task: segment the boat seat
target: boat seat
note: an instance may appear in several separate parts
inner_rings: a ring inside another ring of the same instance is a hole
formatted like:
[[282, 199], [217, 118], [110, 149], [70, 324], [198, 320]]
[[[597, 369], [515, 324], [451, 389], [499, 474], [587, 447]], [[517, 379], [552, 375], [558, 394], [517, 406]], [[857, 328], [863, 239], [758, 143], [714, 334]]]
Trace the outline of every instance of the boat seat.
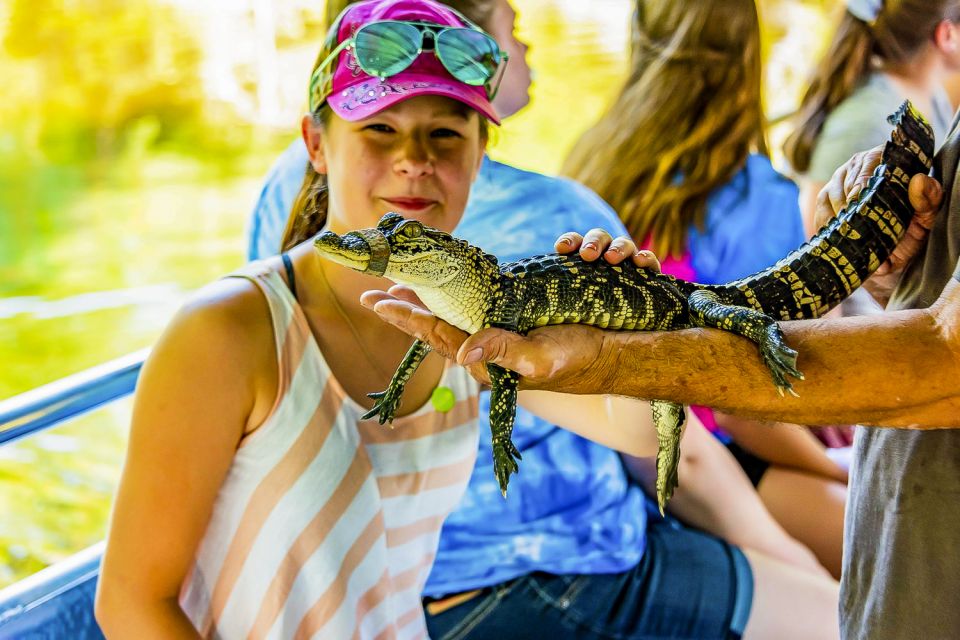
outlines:
[[0, 591], [0, 640], [58, 639], [85, 640], [100, 639], [104, 637], [94, 617], [94, 599], [105, 542], [101, 542], [45, 569]]

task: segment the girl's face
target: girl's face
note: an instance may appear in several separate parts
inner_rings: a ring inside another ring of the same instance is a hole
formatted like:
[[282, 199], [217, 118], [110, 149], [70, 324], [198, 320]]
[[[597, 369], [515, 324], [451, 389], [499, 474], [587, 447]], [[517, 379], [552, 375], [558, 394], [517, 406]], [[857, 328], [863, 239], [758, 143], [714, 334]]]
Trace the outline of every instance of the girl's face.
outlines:
[[327, 125], [304, 124], [304, 133], [314, 170], [327, 176], [329, 188], [328, 228], [337, 233], [375, 226], [382, 215], [391, 211], [419, 220], [430, 226], [449, 232], [459, 223], [466, 205], [471, 184], [482, 162], [486, 139], [481, 137], [479, 114], [455, 100], [437, 96], [419, 96], [399, 103], [364, 120], [350, 122], [333, 115]]

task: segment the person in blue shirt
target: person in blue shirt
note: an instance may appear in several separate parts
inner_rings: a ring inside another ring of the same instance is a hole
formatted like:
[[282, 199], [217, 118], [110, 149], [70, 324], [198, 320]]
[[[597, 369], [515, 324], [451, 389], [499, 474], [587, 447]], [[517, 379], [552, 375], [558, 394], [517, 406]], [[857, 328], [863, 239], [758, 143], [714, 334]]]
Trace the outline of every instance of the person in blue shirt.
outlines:
[[[797, 186], [774, 169], [766, 153], [766, 130], [762, 102], [759, 22], [753, 0], [708, 3], [638, 0], [632, 23], [632, 70], [618, 96], [598, 122], [580, 138], [566, 160], [562, 172], [591, 188], [615, 209], [638, 245], [651, 248], [661, 258], [663, 271], [683, 279], [708, 284], [732, 282], [770, 266], [803, 244], [806, 238], [799, 206]], [[788, 532], [813, 550], [822, 564], [839, 580], [841, 570], [843, 522], [846, 497], [846, 470], [832, 460], [810, 429], [779, 423], [758, 428], [757, 422], [694, 408], [706, 427], [723, 439], [753, 482], [767, 507]]]
[[[617, 452], [577, 436], [518, 408], [513, 440], [523, 455], [522, 473], [512, 479], [509, 498], [504, 500], [494, 479], [490, 442], [482, 437], [476, 466], [461, 505], [445, 520], [435, 561], [424, 592], [428, 626], [432, 638], [591, 637], [692, 637], [703, 638], [750, 637], [833, 637], [819, 631], [836, 627], [836, 584], [816, 572], [814, 559], [770, 519], [732, 461], [718, 456], [711, 438], [686, 438], [683, 448], [686, 456], [699, 457], [671, 502], [673, 512], [719, 537], [709, 536], [657, 515], [632, 475], [644, 480], [648, 461], [621, 458]], [[570, 179], [546, 177], [485, 158], [470, 194], [467, 211], [454, 233], [507, 261], [553, 250], [558, 230], [591, 227], [625, 230], [613, 211], [597, 195]], [[278, 254], [287, 218], [303, 182], [308, 156], [300, 140], [290, 145], [270, 171], [249, 225], [249, 258], [256, 259]], [[495, 106], [501, 117], [508, 117], [526, 104], [530, 75], [524, 59], [525, 47], [513, 34], [514, 11], [506, 0], [449, 2], [491, 33], [511, 56]], [[767, 595], [778, 591], [792, 593], [791, 609], [803, 612], [801, 621], [787, 624], [786, 609]], [[758, 524], [750, 531], [734, 526], [739, 518], [750, 518]], [[486, 422], [489, 395], [481, 395], [480, 420]], [[719, 495], [708, 504], [701, 498], [712, 491]], [[740, 551], [731, 541], [762, 551]]]

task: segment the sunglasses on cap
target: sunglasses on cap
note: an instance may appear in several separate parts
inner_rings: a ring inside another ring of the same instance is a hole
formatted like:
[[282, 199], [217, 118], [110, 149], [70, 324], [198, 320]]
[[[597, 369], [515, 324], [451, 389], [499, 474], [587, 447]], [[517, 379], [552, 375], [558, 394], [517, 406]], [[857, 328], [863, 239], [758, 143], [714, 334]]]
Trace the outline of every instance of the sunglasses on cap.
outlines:
[[[385, 20], [364, 24], [349, 38], [340, 43], [314, 70], [310, 83], [310, 96], [317, 95], [313, 87], [324, 79], [326, 69], [344, 49], [352, 50], [358, 66], [369, 75], [384, 79], [402, 72], [410, 66], [424, 50], [432, 50], [445, 69], [457, 80], [470, 86], [483, 86], [490, 101], [494, 98], [498, 90], [508, 56], [491, 36], [478, 28], [464, 27], [449, 27], [431, 23]], [[310, 103], [310, 110], [315, 111], [320, 105]]]

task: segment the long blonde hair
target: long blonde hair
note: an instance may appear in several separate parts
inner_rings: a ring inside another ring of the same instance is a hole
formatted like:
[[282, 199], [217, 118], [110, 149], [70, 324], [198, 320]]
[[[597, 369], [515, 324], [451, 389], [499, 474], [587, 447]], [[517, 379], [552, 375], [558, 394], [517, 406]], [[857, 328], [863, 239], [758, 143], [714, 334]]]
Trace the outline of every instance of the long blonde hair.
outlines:
[[886, 0], [875, 20], [868, 24], [845, 10], [830, 45], [815, 70], [797, 113], [797, 127], [784, 144], [784, 152], [793, 170], [803, 173], [809, 169], [813, 151], [828, 115], [860, 85], [874, 68], [876, 61], [898, 64], [910, 61], [932, 37], [937, 25], [945, 19], [960, 20], [960, 4], [955, 0]]
[[[319, 233], [325, 226], [329, 201], [326, 176], [317, 173], [308, 161], [305, 170], [304, 178], [299, 192], [291, 208], [281, 245], [281, 251], [285, 251]], [[445, 4], [460, 12], [467, 18], [485, 30], [489, 30], [489, 24], [497, 0], [443, 0]], [[337, 45], [337, 34], [339, 27], [339, 17], [346, 7], [357, 0], [328, 0], [326, 7], [326, 20], [329, 27], [325, 41], [312, 69], [311, 74]], [[313, 116], [315, 126], [325, 127], [332, 116], [332, 112], [325, 104]], [[487, 139], [487, 121], [480, 117], [481, 137]]]
[[683, 253], [691, 224], [703, 225], [707, 196], [717, 187], [727, 183], [743, 165], [751, 150], [766, 152], [765, 127], [761, 94], [761, 63], [759, 21], [754, 0], [726, 0], [715, 2], [688, 0], [637, 0], [634, 24], [631, 71], [621, 93], [599, 122], [582, 136], [566, 160], [562, 172], [594, 190], [616, 210], [634, 239], [642, 242], [652, 235], [655, 250], [662, 255]]

